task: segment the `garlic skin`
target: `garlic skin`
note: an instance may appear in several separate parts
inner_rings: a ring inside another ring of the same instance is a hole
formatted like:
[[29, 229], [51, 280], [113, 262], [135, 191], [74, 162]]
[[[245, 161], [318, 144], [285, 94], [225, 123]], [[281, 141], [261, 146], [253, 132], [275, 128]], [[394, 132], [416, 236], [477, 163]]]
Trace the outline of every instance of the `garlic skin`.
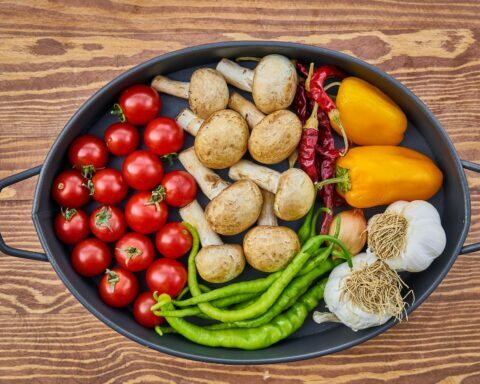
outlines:
[[[420, 200], [416, 200], [411, 202], [403, 201], [398, 201], [388, 206], [385, 212], [393, 213], [403, 216], [408, 222], [405, 245], [399, 255], [388, 259], [384, 260], [392, 269], [399, 271], [420, 272], [428, 268], [431, 264], [443, 251], [446, 245], [446, 234], [441, 224], [441, 220], [438, 212], [433, 205], [425, 201]], [[368, 231], [371, 227], [373, 222], [371, 218], [368, 223]], [[368, 247], [367, 253], [375, 255], [375, 253]]]
[[344, 324], [355, 331], [384, 324], [392, 317], [388, 315], [383, 315], [369, 313], [363, 310], [353, 303], [345, 296], [341, 298], [345, 278], [350, 276], [353, 270], [363, 269], [367, 265], [374, 263], [378, 259], [372, 254], [362, 253], [352, 258], [353, 268], [352, 270], [346, 262], [341, 264], [333, 269], [326, 284], [324, 292], [324, 300], [328, 309]]

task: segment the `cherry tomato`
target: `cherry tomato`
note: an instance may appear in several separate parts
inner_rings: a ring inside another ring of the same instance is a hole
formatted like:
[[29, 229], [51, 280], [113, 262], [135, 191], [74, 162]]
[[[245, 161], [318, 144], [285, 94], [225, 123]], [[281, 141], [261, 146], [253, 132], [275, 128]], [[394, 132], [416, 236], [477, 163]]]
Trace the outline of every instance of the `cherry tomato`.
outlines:
[[108, 159], [108, 151], [104, 142], [99, 138], [93, 135], [83, 135], [76, 138], [69, 147], [68, 156], [71, 165], [78, 169], [87, 178], [91, 178], [95, 171], [106, 166]]
[[130, 187], [139, 190], [151, 190], [159, 185], [163, 177], [163, 165], [160, 159], [154, 154], [146, 150], [140, 150], [132, 153], [127, 156], [123, 164], [122, 171], [125, 180]]
[[127, 229], [125, 217], [122, 211], [118, 207], [112, 206], [100, 206], [95, 209], [90, 216], [90, 228], [93, 234], [99, 239], [105, 242], [112, 242], [116, 241], [123, 236]]
[[175, 259], [184, 255], [191, 249], [193, 240], [191, 235], [187, 228], [180, 223], [172, 222], [164, 225], [157, 233], [155, 239], [155, 243], [158, 250], [164, 257]]
[[173, 171], [166, 174], [165, 175], [161, 182], [166, 194], [165, 200], [168, 205], [175, 207], [182, 207], [187, 205], [195, 199], [197, 192], [197, 185], [193, 177], [187, 171]]
[[162, 317], [157, 316], [149, 309], [158, 302], [153, 298], [152, 292], [142, 292], [137, 298], [134, 303], [133, 308], [133, 312], [135, 320], [141, 325], [148, 328], [154, 328], [155, 326], [163, 324], [166, 320]]
[[88, 183], [90, 193], [96, 201], [102, 204], [111, 205], [118, 203], [124, 199], [128, 192], [128, 187], [123, 178], [122, 174], [117, 170], [109, 168], [105, 168], [95, 173], [92, 179]]
[[80, 241], [74, 248], [71, 255], [71, 262], [74, 269], [80, 275], [87, 277], [91, 277], [102, 273], [110, 264], [112, 260], [111, 252], [109, 248], [106, 244], [95, 238], [90, 238]]
[[139, 136], [137, 128], [136, 128], [130, 124], [126, 123], [119, 122], [111, 125], [107, 130], [104, 135], [104, 139], [109, 151], [113, 154], [117, 156], [123, 156], [127, 155], [132, 152], [138, 147], [139, 141]]
[[111, 270], [107, 269], [99, 284], [99, 294], [103, 301], [108, 305], [116, 308], [125, 307], [133, 301], [137, 295], [139, 288], [138, 280], [134, 274], [126, 270], [119, 268], [114, 268]]
[[154, 192], [142, 191], [132, 196], [128, 201], [125, 208], [125, 215], [128, 226], [136, 232], [143, 234], [153, 233], [159, 230], [166, 222], [168, 215], [168, 207], [160, 198], [155, 190]]
[[184, 266], [180, 263], [178, 261], [166, 258], [155, 260], [147, 269], [146, 276], [147, 285], [152, 292], [156, 290], [159, 294], [166, 293], [172, 297], [176, 297], [181, 292], [185, 285], [187, 280], [187, 272]]
[[140, 84], [129, 87], [120, 94], [119, 103], [120, 110], [114, 110], [112, 113], [119, 115], [121, 121], [125, 121], [134, 125], [143, 125], [155, 118], [160, 111], [162, 106], [161, 98], [160, 97], [156, 90], [149, 86]]
[[155, 252], [153, 244], [149, 238], [139, 233], [133, 232], [126, 234], [119, 239], [115, 246], [115, 256], [117, 261], [121, 267], [132, 272], [137, 272], [145, 269], [150, 265], [154, 258]]
[[87, 180], [76, 170], [68, 170], [60, 173], [54, 180], [52, 188], [52, 193], [53, 197], [58, 204], [65, 207], [75, 208], [79, 208], [87, 204], [90, 198], [87, 186]]
[[69, 208], [56, 215], [54, 222], [54, 226], [57, 237], [64, 243], [69, 244], [75, 244], [88, 237], [90, 231], [87, 214], [83, 211]]
[[174, 119], [167, 117], [159, 117], [149, 122], [144, 133], [144, 141], [148, 149], [157, 155], [162, 156], [177, 152], [183, 147], [184, 141], [184, 133], [182, 128], [178, 126], [178, 125]]

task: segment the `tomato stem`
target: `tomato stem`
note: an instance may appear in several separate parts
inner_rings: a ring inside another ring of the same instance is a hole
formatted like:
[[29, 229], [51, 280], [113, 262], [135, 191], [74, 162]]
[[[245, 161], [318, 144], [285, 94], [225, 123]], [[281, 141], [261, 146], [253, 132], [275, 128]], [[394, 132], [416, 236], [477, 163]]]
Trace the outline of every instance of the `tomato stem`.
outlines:
[[61, 210], [62, 214], [67, 221], [71, 221], [71, 220], [77, 213], [77, 211], [75, 209], [71, 208], [66, 208], [64, 211], [63, 207]]
[[105, 226], [107, 228], [112, 232], [113, 232], [113, 230], [110, 225], [109, 220], [112, 216], [112, 214], [110, 210], [105, 206], [104, 206], [100, 212], [99, 212], [95, 215], [96, 219], [96, 220], [95, 224], [97, 228], [102, 228], [100, 227]]
[[119, 280], [118, 274], [113, 271], [107, 268], [105, 272], [108, 276], [107, 281], [110, 285], [112, 289], [113, 292], [116, 284]]
[[170, 165], [174, 164], [173, 163], [173, 160], [177, 158], [179, 153], [173, 152], [162, 156], [161, 155], [161, 159], [165, 161]]
[[111, 111], [111, 114], [118, 117], [121, 123], [122, 122], [126, 122], [126, 119], [123, 111], [121, 107], [118, 103], [115, 103]]
[[160, 205], [158, 204], [164, 200], [166, 196], [166, 192], [165, 188], [161, 185], [160, 185], [154, 189], [151, 194], [151, 198], [144, 204], [147, 205], [155, 205], [157, 211], [160, 210]]
[[86, 179], [90, 179], [94, 176], [92, 175], [98, 170], [92, 165], [85, 165], [87, 166], [82, 166], [82, 170], [81, 172], [84, 178], [85, 177]]

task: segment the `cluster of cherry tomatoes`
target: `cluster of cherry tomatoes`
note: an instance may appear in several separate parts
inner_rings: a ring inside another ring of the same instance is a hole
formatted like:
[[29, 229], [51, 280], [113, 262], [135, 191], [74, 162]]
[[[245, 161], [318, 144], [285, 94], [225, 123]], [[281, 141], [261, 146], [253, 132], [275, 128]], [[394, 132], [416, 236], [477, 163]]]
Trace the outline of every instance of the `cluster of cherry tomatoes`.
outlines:
[[[106, 304], [117, 308], [127, 306], [135, 300], [133, 307], [134, 316], [141, 325], [151, 327], [162, 323], [163, 319], [154, 315], [150, 309], [155, 302], [151, 292], [167, 293], [173, 297], [177, 296], [186, 285], [187, 275], [185, 267], [176, 259], [186, 254], [191, 248], [192, 238], [189, 232], [181, 223], [173, 222], [167, 223], [168, 207], [183, 207], [196, 198], [197, 187], [193, 177], [185, 171], [174, 171], [165, 173], [161, 157], [167, 158], [181, 149], [184, 143], [184, 132], [173, 119], [166, 117], [157, 117], [161, 109], [161, 98], [155, 90], [145, 85], [134, 85], [123, 92], [114, 110], [120, 117], [121, 122], [110, 125], [102, 139], [93, 135], [78, 136], [68, 148], [68, 158], [72, 169], [63, 171], [55, 178], [52, 188], [52, 196], [61, 207], [61, 211], [54, 220], [55, 231], [61, 241], [72, 246], [71, 261], [73, 268], [82, 276], [89, 277], [104, 274], [99, 285], [99, 295]], [[121, 172], [107, 166], [110, 155], [125, 156]], [[146, 270], [146, 282], [150, 291], [139, 294], [139, 284], [136, 272]], [[146, 125], [143, 135], [143, 140], [148, 150], [138, 150], [140, 139], [137, 126]], [[92, 199], [99, 204], [89, 215], [82, 208]], [[130, 188], [136, 191], [127, 199], [124, 210], [118, 206], [128, 195]], [[155, 259], [155, 248], [163, 257]], [[114, 257], [118, 266], [111, 268]]]

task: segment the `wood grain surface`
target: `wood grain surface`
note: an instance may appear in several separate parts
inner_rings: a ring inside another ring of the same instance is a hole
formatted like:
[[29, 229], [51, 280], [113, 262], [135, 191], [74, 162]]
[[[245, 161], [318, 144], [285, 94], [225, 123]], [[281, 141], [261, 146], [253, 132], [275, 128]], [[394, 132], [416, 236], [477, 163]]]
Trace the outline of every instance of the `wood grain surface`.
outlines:
[[[174, 1], [44, 0], [6, 1], [0, 0], [0, 179], [41, 163], [54, 139], [72, 114], [99, 88], [127, 69], [162, 53], [192, 45], [225, 40], [271, 40], [299, 42], [336, 49], [365, 60], [387, 71], [415, 92], [435, 114], [446, 129], [462, 158], [480, 163], [480, 2], [445, 0], [419, 1], [370, 0], [300, 1]], [[344, 352], [329, 356], [296, 363], [258, 366], [225, 366], [192, 362], [151, 351], [119, 335], [97, 320], [72, 297], [48, 263], [25, 261], [0, 254], [0, 381], [7, 383], [252, 383], [256, 382], [279, 383], [480, 383], [480, 257], [478, 253], [460, 257], [442, 284], [409, 319], [373, 340]], [[12, 246], [41, 251], [30, 217], [34, 180], [28, 180], [0, 192], [0, 231]], [[480, 178], [468, 173], [472, 199], [472, 224], [468, 242], [480, 241]]]

